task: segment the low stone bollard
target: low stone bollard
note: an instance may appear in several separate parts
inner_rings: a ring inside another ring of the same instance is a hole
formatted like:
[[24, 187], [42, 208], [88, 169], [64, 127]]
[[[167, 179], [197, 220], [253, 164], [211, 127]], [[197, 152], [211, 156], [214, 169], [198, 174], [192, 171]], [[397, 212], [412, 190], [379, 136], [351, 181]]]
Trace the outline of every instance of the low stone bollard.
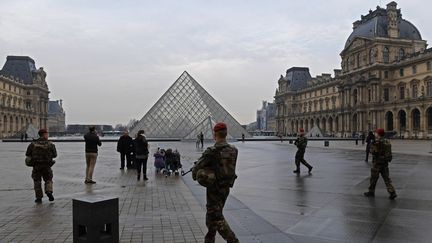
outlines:
[[324, 146], [327, 147], [329, 146], [329, 140], [325, 140], [324, 142]]
[[73, 243], [89, 242], [96, 243], [102, 242], [107, 243], [119, 243], [119, 213], [118, 198], [98, 196], [89, 196], [77, 199], [73, 199], [72, 203], [73, 211]]

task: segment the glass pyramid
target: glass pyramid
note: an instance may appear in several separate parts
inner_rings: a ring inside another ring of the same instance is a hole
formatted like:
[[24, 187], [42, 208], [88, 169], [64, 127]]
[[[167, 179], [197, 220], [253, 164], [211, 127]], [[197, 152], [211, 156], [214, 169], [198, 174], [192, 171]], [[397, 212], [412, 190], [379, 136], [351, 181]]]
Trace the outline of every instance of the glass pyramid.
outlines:
[[195, 80], [185, 71], [151, 108], [137, 124], [130, 131], [133, 136], [141, 129], [145, 130], [145, 133], [148, 138], [168, 138], [195, 139], [201, 131], [204, 135], [204, 139], [212, 139], [212, 127], [217, 122], [224, 122], [227, 124], [230, 137], [237, 138], [241, 138], [243, 133], [246, 137], [250, 137], [246, 130]]

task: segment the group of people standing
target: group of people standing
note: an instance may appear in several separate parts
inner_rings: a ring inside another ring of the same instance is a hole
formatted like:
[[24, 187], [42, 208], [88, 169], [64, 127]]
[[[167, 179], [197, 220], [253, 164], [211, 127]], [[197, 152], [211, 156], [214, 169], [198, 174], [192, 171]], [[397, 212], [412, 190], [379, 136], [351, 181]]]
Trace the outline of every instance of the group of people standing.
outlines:
[[141, 171], [143, 175], [143, 180], [148, 180], [146, 172], [147, 170], [147, 165], [149, 150], [149, 145], [144, 134], [144, 130], [139, 130], [134, 140], [129, 135], [128, 131], [125, 131], [123, 135], [120, 138], [117, 143], [117, 150], [120, 154], [120, 158], [121, 164], [120, 169], [124, 170], [126, 159], [126, 169], [137, 169], [137, 180], [141, 180]]

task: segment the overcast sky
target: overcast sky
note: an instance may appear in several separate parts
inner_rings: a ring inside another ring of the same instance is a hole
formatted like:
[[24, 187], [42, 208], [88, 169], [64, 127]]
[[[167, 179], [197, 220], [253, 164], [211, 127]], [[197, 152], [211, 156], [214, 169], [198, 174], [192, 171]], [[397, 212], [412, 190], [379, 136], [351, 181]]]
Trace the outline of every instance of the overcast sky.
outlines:
[[[45, 0], [0, 0], [0, 50], [1, 66], [5, 62], [7, 55], [26, 55], [34, 58], [37, 67], [44, 67], [50, 91], [50, 100], [62, 99], [66, 113], [66, 124], [81, 123], [126, 124], [131, 118], [140, 119], [182, 73], [185, 69], [221, 104], [243, 125], [255, 120], [256, 110], [260, 108], [262, 100], [272, 101], [279, 76], [292, 66], [308, 66], [313, 76], [323, 73], [333, 73], [333, 69], [340, 68], [340, 53], [352, 29], [352, 23], [380, 4], [383, 8], [390, 1], [368, 0], [359, 1], [339, 0], [311, 0], [307, 1], [281, 0], [160, 0], [156, 1], [80, 0]], [[432, 40], [432, 25], [429, 20], [432, 4], [431, 0], [399, 0], [398, 4], [404, 18], [416, 25], [425, 40]]]

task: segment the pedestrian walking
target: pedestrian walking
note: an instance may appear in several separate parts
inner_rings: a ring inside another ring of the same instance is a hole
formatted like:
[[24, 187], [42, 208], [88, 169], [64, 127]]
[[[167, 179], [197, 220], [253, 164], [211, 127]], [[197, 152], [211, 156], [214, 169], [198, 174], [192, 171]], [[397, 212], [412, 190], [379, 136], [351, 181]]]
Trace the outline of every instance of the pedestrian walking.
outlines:
[[86, 170], [86, 173], [85, 184], [95, 184], [96, 182], [92, 179], [95, 166], [98, 155], [98, 146], [101, 146], [102, 144], [98, 135], [97, 134], [94, 126], [90, 126], [89, 128], [89, 132], [88, 133], [84, 135], [85, 145]]
[[375, 141], [371, 144], [372, 164], [370, 182], [369, 190], [363, 194], [367, 197], [375, 197], [375, 189], [380, 173], [384, 181], [387, 189], [387, 190], [390, 195], [389, 197], [392, 201], [397, 197], [396, 193], [389, 175], [389, 168], [388, 166], [392, 159], [391, 143], [387, 139], [383, 138], [385, 133], [383, 128], [378, 128], [376, 131], [377, 136]]
[[134, 145], [133, 140], [129, 135], [129, 133], [126, 129], [123, 134], [119, 139], [117, 143], [117, 150], [120, 154], [120, 160], [121, 164], [120, 169], [123, 170], [125, 166], [125, 159], [126, 161], [126, 165], [127, 169], [133, 168], [132, 167], [132, 154], [134, 150]]
[[202, 132], [200, 132], [200, 136], [199, 134], [200, 138], [201, 148], [203, 148], [204, 140], [204, 136]]
[[301, 128], [299, 130], [299, 137], [295, 140], [294, 145], [296, 145], [298, 149], [295, 156], [295, 160], [296, 170], [293, 171], [294, 173], [299, 174], [300, 172], [300, 162], [308, 168], [308, 172], [311, 173], [313, 166], [312, 167], [309, 163], [308, 164], [304, 158], [305, 150], [307, 146], [307, 139], [304, 135], [304, 130], [305, 129]]
[[365, 162], [368, 162], [369, 155], [370, 153], [371, 144], [373, 144], [375, 140], [375, 137], [372, 131], [369, 131], [368, 135], [366, 139], [366, 155]]
[[135, 165], [137, 172], [137, 179], [139, 182], [141, 173], [142, 170], [143, 176], [143, 180], [148, 180], [147, 175], [146, 177], [147, 163], [149, 151], [149, 147], [148, 143], [144, 134], [144, 130], [139, 130], [136, 137], [134, 141], [135, 155]]
[[54, 201], [53, 192], [53, 172], [51, 168], [56, 162], [52, 159], [57, 157], [57, 152], [55, 146], [52, 142], [48, 140], [48, 131], [45, 129], [40, 129], [38, 132], [39, 138], [31, 143], [27, 148], [26, 153], [26, 165], [33, 167], [31, 176], [34, 182], [35, 200], [36, 203], [41, 203], [43, 198], [42, 183], [42, 179], [44, 180], [45, 186], [44, 185], [45, 193], [50, 201]]
[[220, 122], [215, 125], [213, 129], [214, 133], [215, 145], [206, 149], [193, 168], [192, 173], [193, 180], [197, 180], [201, 186], [206, 187], [206, 225], [208, 229], [205, 239], [205, 243], [214, 243], [217, 231], [228, 243], [234, 243], [239, 242], [234, 232], [233, 232], [223, 216], [223, 209], [231, 188], [234, 184], [236, 177], [235, 170], [238, 153], [238, 149], [227, 143], [226, 139], [227, 133], [227, 127], [225, 123]]

